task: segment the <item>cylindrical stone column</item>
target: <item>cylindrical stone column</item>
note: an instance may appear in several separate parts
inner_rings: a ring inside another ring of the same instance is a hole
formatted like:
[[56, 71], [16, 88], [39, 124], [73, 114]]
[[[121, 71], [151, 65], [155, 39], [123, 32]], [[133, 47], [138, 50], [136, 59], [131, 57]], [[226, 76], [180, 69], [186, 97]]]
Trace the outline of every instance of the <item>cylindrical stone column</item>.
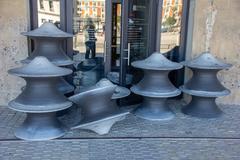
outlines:
[[142, 69], [144, 72], [144, 76], [142, 80], [137, 84], [131, 87], [131, 91], [136, 94], [143, 96], [143, 102], [134, 112], [134, 114], [144, 119], [151, 120], [165, 120], [170, 119], [174, 117], [173, 113], [167, 105], [165, 100], [169, 97], [174, 97], [181, 94], [180, 90], [175, 87], [169, 80], [168, 75], [171, 70], [176, 70], [182, 68], [182, 65], [174, 62], [171, 62], [160, 53], [153, 53], [152, 55], [144, 60], [136, 61], [132, 63], [133, 67]]
[[202, 53], [201, 55], [191, 60], [182, 62], [183, 65], [191, 69], [193, 73], [192, 78], [182, 86], [180, 88], [183, 92], [192, 96], [191, 102], [182, 109], [183, 113], [197, 117], [204, 118], [214, 118], [220, 116], [222, 112], [218, 107], [214, 100], [218, 97], [223, 96], [230, 94], [230, 91], [223, 86], [219, 81], [217, 77], [217, 74], [220, 70], [230, 68], [232, 64], [227, 64], [220, 60], [216, 58], [210, 53]]
[[69, 69], [66, 69], [58, 67], [49, 62], [45, 57], [36, 57], [28, 65], [18, 68], [9, 70], [9, 74], [12, 74], [24, 78], [26, 82], [26, 85], [21, 94], [15, 99], [9, 102], [9, 108], [10, 108], [16, 111], [27, 113], [27, 117], [23, 124], [15, 131], [15, 136], [21, 139], [34, 141], [39, 140], [47, 140], [56, 138], [60, 137], [64, 135], [66, 130], [64, 126], [59, 122], [55, 115], [56, 112], [69, 108], [72, 104], [63, 94], [58, 91], [57, 87], [57, 83], [59, 77], [71, 74], [73, 72]]

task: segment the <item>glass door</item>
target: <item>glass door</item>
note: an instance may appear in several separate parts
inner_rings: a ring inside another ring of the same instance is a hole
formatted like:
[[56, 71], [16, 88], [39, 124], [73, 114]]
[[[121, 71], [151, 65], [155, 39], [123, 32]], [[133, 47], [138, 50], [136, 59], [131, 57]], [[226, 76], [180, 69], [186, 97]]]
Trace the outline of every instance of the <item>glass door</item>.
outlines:
[[[121, 51], [121, 55], [120, 84], [124, 86], [129, 85], [136, 83], [141, 79], [143, 74], [140, 70], [135, 69], [131, 66], [131, 62], [138, 60], [144, 59], [148, 56], [149, 40], [148, 42], [149, 32], [149, 27], [150, 27], [148, 19], [151, 17], [149, 13], [150, 0], [123, 0], [122, 3], [122, 18]], [[129, 82], [131, 79], [131, 83]]]
[[73, 58], [74, 62], [74, 76], [73, 81], [76, 88], [76, 92], [82, 89], [93, 85], [98, 82], [101, 78], [105, 77], [106, 55], [106, 49], [107, 45], [106, 40], [106, 34], [108, 26], [105, 26], [110, 23], [106, 23], [106, 15], [110, 15], [106, 9], [106, 6], [109, 2], [106, 0], [73, 0], [73, 25], [72, 27], [74, 36], [73, 41], [73, 47], [74, 53]]
[[112, 82], [129, 87], [141, 79], [141, 71], [135, 69], [130, 66], [131, 61], [147, 58], [149, 45], [148, 43], [149, 31], [149, 25], [148, 21], [149, 15], [149, 1], [147, 0], [90, 0], [73, 0], [73, 23], [72, 27], [74, 35], [73, 42], [74, 56], [73, 54], [74, 66], [74, 84], [79, 91], [82, 88], [88, 87], [93, 85], [102, 78], [105, 77], [109, 78]]

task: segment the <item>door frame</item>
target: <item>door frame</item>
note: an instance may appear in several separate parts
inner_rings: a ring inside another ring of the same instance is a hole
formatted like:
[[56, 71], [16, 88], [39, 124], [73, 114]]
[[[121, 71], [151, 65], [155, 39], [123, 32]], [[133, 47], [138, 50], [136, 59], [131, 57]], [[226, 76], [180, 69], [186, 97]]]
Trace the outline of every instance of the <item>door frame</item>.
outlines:
[[104, 54], [105, 58], [104, 71], [106, 77], [107, 73], [111, 71], [111, 67], [112, 51], [112, 2], [113, 4], [115, 0], [105, 0], [105, 41]]
[[[159, 46], [161, 38], [161, 16], [162, 6], [163, 0], [149, 0], [149, 3], [151, 3], [150, 11], [151, 11], [150, 15], [152, 15], [151, 22], [148, 33], [149, 34], [148, 39], [148, 43], [151, 44], [148, 51], [148, 55], [152, 54], [155, 51], [159, 52], [160, 48]], [[189, 14], [190, 2], [195, 2], [195, 0], [183, 0], [183, 10], [181, 28], [182, 28], [180, 40], [180, 45], [178, 61], [181, 61], [185, 59], [186, 51], [190, 50], [187, 44], [192, 43], [187, 40], [192, 38], [192, 32], [188, 33], [189, 29], [191, 31], [194, 25], [189, 25]], [[105, 26], [105, 40], [109, 42], [106, 45], [106, 51], [105, 74], [111, 71], [111, 46], [112, 22], [111, 24], [112, 16], [112, 3], [117, 3], [121, 2], [125, 4], [125, 10], [127, 5], [128, 5], [127, 0], [105, 0], [105, 16], [106, 14], [105, 21], [106, 25]], [[73, 0], [60, 0], [60, 28], [64, 31], [69, 33], [73, 33], [72, 27], [73, 21], [73, 15], [72, 11], [73, 7]], [[28, 0], [29, 5], [29, 9], [30, 31], [38, 27], [38, 9], [37, 4], [38, 6], [38, 0]], [[69, 57], [73, 57], [73, 39], [69, 39], [64, 43], [64, 47]], [[124, 43], [123, 46], [121, 45], [121, 55], [120, 62], [121, 66], [126, 66], [126, 61], [122, 60], [126, 55], [126, 53], [122, 53], [127, 47]], [[122, 77], [120, 80], [121, 84], [124, 84], [124, 76], [126, 73], [126, 67], [121, 67], [120, 72], [120, 77]], [[178, 74], [177, 79], [177, 83], [179, 84], [183, 83], [184, 78], [178, 76], [184, 74], [184, 70], [180, 70]], [[34, 46], [32, 41], [28, 39], [28, 49], [30, 54]], [[127, 17], [125, 18], [125, 22], [121, 22], [126, 24]], [[122, 14], [125, 12], [123, 9]], [[193, 18], [190, 18], [191, 22]], [[158, 19], [155, 22], [154, 19]], [[70, 77], [70, 82], [72, 81]]]
[[[161, 28], [161, 20], [162, 14], [158, 14], [162, 12], [162, 0], [148, 0], [149, 4], [149, 9], [148, 13], [149, 17], [149, 25], [147, 33], [148, 37], [147, 38], [147, 45], [148, 47], [146, 53], [146, 57], [150, 55], [154, 52], [158, 51], [158, 45], [156, 44], [160, 44]], [[122, 17], [121, 22], [122, 20], [121, 31], [121, 44], [120, 69], [120, 77], [119, 81], [121, 86], [126, 86], [125, 82], [127, 71], [127, 61], [129, 57], [128, 56], [128, 40], [127, 42], [128, 36], [128, 19], [129, 5], [129, 1], [127, 0], [122, 0]]]

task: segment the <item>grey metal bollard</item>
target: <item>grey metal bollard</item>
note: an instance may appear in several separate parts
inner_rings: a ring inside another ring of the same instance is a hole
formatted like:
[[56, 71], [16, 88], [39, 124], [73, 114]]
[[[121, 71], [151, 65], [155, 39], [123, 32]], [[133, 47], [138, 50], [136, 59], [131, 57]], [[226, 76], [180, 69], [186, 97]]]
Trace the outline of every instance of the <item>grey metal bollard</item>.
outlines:
[[[45, 57], [54, 64], [58, 66], [63, 66], [72, 65], [73, 61], [68, 57], [63, 49], [63, 41], [67, 39], [68, 38], [72, 38], [73, 36], [74, 35], [64, 32], [56, 27], [53, 23], [47, 22], [43, 24], [38, 28], [34, 30], [27, 32], [21, 34], [30, 38], [34, 41], [34, 47], [35, 47], [32, 53], [24, 60], [21, 61], [24, 63], [28, 63], [32, 61], [36, 56], [43, 56]], [[71, 93], [74, 89], [74, 87], [67, 82], [66, 81], [63, 77], [59, 77], [57, 84], [58, 83], [59, 90], [64, 94]]]
[[64, 126], [58, 121], [55, 115], [56, 112], [69, 108], [72, 104], [72, 102], [68, 101], [66, 97], [62, 93], [58, 91], [56, 82], [58, 81], [59, 77], [71, 74], [73, 72], [69, 69], [66, 69], [58, 67], [49, 62], [47, 58], [43, 57], [35, 57], [30, 63], [25, 66], [18, 68], [9, 70], [9, 74], [12, 74], [21, 77], [26, 80], [26, 85], [24, 89], [20, 95], [15, 99], [9, 102], [9, 108], [10, 108], [16, 111], [23, 112], [27, 113], [27, 117], [23, 124], [15, 131], [15, 136], [21, 139], [34, 141], [39, 140], [47, 140], [56, 138], [60, 137], [64, 135], [66, 130]]
[[136, 94], [143, 96], [143, 102], [134, 112], [135, 115], [144, 119], [151, 120], [166, 120], [170, 119], [174, 117], [173, 113], [167, 105], [166, 102], [166, 98], [170, 97], [174, 97], [181, 94], [181, 91], [174, 86], [169, 80], [168, 75], [171, 70], [176, 70], [182, 68], [182, 65], [174, 62], [170, 61], [161, 54], [156, 52], [149, 57], [143, 60], [133, 62], [132, 65], [133, 67], [142, 69], [144, 72], [144, 76], [142, 80], [137, 84], [131, 87], [131, 91]]
[[222, 112], [218, 107], [214, 100], [218, 97], [223, 96], [230, 94], [230, 91], [223, 86], [219, 81], [217, 77], [217, 73], [221, 70], [226, 69], [231, 67], [231, 64], [224, 63], [224, 62], [216, 58], [210, 53], [206, 52], [195, 58], [191, 60], [182, 62], [181, 63], [185, 66], [189, 68], [193, 71], [193, 75], [191, 79], [182, 86], [180, 88], [183, 92], [187, 94], [192, 95], [192, 101], [182, 109], [183, 113], [197, 117], [204, 118], [214, 118], [220, 116]]
[[79, 93], [71, 97], [69, 97], [69, 99], [80, 107], [81, 107], [83, 119], [76, 125], [71, 129], [85, 129], [93, 131], [101, 135], [103, 134], [107, 134], [115, 123], [125, 118], [125, 116], [130, 112], [120, 110], [117, 105], [115, 100], [119, 98], [122, 98], [127, 96], [131, 93], [128, 89], [124, 88], [117, 88], [117, 86], [113, 84], [108, 80], [106, 79], [102, 79], [94, 86], [90, 87]]

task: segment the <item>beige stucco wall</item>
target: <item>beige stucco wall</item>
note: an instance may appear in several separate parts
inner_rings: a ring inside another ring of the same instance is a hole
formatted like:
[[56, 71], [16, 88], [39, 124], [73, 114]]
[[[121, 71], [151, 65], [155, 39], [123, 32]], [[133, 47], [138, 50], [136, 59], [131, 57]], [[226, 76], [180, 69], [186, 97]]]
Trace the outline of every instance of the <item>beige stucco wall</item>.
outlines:
[[20, 89], [24, 82], [22, 79], [11, 76], [7, 74], [7, 70], [15, 67], [20, 65], [20, 60], [27, 56], [27, 39], [19, 34], [19, 33], [27, 30], [28, 22], [28, 9], [27, 0], [0, 0], [0, 58], [0, 106], [4, 106], [7, 105], [8, 101], [15, 97], [19, 93]]
[[194, 25], [193, 34], [192, 49], [192, 53], [187, 53], [187, 59], [194, 57], [205, 51], [209, 48], [212, 53], [216, 56], [234, 65], [230, 70], [226, 71], [222, 71], [217, 75], [222, 83], [223, 84], [232, 91], [231, 95], [227, 96], [223, 98], [219, 98], [216, 100], [220, 103], [231, 104], [240, 104], [240, 17], [239, 19], [240, 11], [240, 0], [196, 0], [195, 3]]

